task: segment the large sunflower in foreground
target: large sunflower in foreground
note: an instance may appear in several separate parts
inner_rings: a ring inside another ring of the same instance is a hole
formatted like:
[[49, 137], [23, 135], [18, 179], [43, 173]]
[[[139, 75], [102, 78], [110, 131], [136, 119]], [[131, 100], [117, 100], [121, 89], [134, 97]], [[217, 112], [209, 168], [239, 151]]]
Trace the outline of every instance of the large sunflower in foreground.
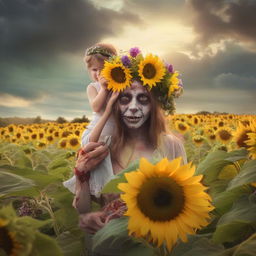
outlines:
[[129, 216], [128, 228], [130, 236], [132, 234], [137, 237], [143, 237], [151, 242], [155, 243], [159, 246], [164, 244], [170, 251], [178, 238], [185, 242], [187, 241], [187, 234], [195, 234], [196, 230], [208, 224], [209, 213], [213, 208], [210, 202], [211, 200], [210, 196], [203, 191], [206, 189], [200, 182], [202, 175], [193, 177], [196, 168], [190, 164], [180, 166], [181, 158], [178, 158], [172, 161], [168, 161], [166, 157], [155, 165], [150, 163], [142, 157], [138, 170], [124, 174], [129, 183], [120, 183], [118, 187], [124, 192], [120, 197], [126, 202], [128, 210], [125, 215]]
[[117, 63], [105, 62], [103, 70], [102, 69], [101, 74], [108, 82], [108, 88], [109, 90], [118, 91], [123, 91], [126, 87], [130, 86], [131, 78], [131, 74], [129, 68], [125, 67], [122, 63]]
[[152, 54], [148, 54], [143, 60], [141, 60], [138, 66], [138, 73], [143, 83], [143, 85], [147, 85], [151, 88], [154, 86], [156, 86], [156, 83], [161, 81], [161, 80], [164, 76], [166, 72], [164, 65], [161, 59], [157, 56], [153, 56]]

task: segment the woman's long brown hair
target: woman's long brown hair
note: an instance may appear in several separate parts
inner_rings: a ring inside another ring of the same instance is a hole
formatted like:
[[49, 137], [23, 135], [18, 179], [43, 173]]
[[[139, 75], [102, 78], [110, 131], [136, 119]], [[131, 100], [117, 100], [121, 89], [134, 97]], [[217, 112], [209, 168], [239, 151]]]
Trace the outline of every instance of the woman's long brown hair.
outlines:
[[[160, 106], [154, 97], [154, 96], [149, 90], [149, 94], [151, 103], [151, 108], [150, 115], [148, 119], [144, 124], [145, 126], [149, 127], [147, 137], [149, 144], [156, 148], [159, 146], [160, 140], [160, 135], [166, 132], [166, 126], [165, 122], [164, 115]], [[115, 132], [112, 138], [111, 150], [111, 154], [112, 162], [117, 162], [121, 167], [120, 160], [120, 153], [122, 149], [128, 142], [130, 138], [128, 133], [127, 128], [121, 117], [121, 113], [117, 103], [117, 101], [113, 107], [113, 114], [115, 122]]]

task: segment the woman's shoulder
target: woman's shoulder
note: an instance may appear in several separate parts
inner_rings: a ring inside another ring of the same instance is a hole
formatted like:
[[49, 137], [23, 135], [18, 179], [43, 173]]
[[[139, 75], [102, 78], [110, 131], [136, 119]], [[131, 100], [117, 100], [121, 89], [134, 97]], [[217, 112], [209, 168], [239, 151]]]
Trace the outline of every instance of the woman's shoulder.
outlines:
[[164, 134], [162, 137], [163, 142], [167, 144], [170, 144], [174, 146], [183, 145], [183, 143], [184, 139], [183, 139], [182, 135], [177, 134], [177, 135], [173, 133], [167, 133], [169, 134]]
[[177, 135], [173, 133], [168, 133], [170, 134], [164, 134], [162, 137], [162, 143], [161, 143], [163, 148], [164, 156], [171, 160], [180, 156], [183, 158], [183, 162], [186, 163], [186, 153], [184, 147], [184, 141], [181, 135]]

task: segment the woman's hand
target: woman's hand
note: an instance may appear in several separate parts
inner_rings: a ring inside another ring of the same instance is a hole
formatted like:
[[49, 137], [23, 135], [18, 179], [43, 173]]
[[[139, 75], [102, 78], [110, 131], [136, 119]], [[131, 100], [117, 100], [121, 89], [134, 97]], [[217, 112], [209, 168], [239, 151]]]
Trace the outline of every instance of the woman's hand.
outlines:
[[108, 101], [106, 106], [106, 110], [104, 110], [110, 113], [112, 111], [112, 107], [115, 102], [117, 99], [119, 95], [119, 92], [115, 91], [117, 92], [112, 92], [110, 97]]
[[76, 164], [76, 168], [81, 172], [87, 172], [92, 170], [108, 155], [109, 151], [108, 146], [103, 144], [102, 142], [91, 142], [87, 144], [86, 144], [83, 148], [77, 159]]
[[99, 212], [94, 212], [83, 214], [80, 215], [79, 220], [79, 227], [87, 231], [88, 233], [93, 234], [94, 234], [105, 225], [105, 216], [104, 212], [103, 212], [97, 211]]

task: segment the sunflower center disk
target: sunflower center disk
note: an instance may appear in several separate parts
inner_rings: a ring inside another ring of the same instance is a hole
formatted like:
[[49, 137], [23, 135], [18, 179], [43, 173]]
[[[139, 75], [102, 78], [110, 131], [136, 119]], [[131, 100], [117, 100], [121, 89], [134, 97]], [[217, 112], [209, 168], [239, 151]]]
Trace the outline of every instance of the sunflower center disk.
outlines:
[[126, 80], [126, 78], [124, 70], [120, 67], [116, 67], [112, 69], [111, 72], [111, 76], [114, 81], [118, 83], [124, 83]]
[[173, 219], [181, 213], [182, 213], [184, 206], [184, 195], [182, 187], [180, 186], [173, 180], [169, 177], [152, 177], [145, 182], [141, 187], [140, 191], [137, 197], [138, 208], [142, 211], [141, 212], [151, 220], [156, 221], [169, 221]]
[[6, 255], [10, 255], [14, 246], [13, 243], [13, 242], [11, 238], [8, 233], [8, 232], [4, 227], [0, 227], [0, 248], [1, 248], [8, 254]]
[[147, 63], [144, 67], [143, 69], [143, 73], [142, 71], [144, 77], [148, 79], [153, 79], [151, 78], [155, 77], [156, 73], [156, 69], [155, 69], [154, 65], [150, 64], [151, 63]]

